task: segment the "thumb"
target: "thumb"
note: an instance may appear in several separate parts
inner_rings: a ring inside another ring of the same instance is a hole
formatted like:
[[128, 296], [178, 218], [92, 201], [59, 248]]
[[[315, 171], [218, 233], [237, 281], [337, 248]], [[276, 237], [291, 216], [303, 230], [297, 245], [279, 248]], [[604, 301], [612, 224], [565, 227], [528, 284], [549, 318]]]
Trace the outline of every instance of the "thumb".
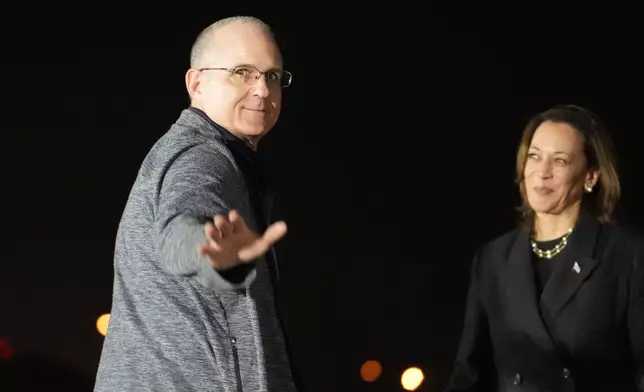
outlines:
[[287, 233], [287, 225], [283, 222], [276, 222], [269, 227], [265, 232], [264, 235], [256, 240], [248, 246], [241, 249], [238, 254], [239, 260], [243, 262], [249, 262], [266, 253], [274, 243], [281, 239]]
[[262, 240], [270, 245], [280, 240], [287, 232], [287, 227], [286, 223], [282, 221], [278, 221], [269, 226], [262, 237]]

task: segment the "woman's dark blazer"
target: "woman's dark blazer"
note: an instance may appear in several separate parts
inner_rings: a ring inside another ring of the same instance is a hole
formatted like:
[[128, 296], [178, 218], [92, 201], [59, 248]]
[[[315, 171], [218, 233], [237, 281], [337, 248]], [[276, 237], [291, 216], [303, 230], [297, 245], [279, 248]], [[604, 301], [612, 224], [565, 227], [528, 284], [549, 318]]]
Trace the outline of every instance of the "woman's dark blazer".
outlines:
[[567, 257], [557, 261], [541, 296], [537, 297], [530, 243], [529, 230], [517, 229], [492, 241], [478, 251], [473, 262], [463, 330], [452, 376], [447, 391], [577, 391], [644, 392], [644, 246], [642, 233], [616, 225], [602, 224], [583, 213], [569, 239]]

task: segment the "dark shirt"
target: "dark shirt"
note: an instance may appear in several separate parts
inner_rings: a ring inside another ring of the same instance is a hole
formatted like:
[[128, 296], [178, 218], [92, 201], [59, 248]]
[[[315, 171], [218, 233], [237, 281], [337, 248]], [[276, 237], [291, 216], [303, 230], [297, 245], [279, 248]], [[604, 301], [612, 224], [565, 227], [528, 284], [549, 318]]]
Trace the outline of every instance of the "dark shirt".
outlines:
[[[537, 298], [540, 298], [544, 288], [548, 281], [556, 264], [565, 257], [567, 248], [566, 247], [558, 254], [550, 259], [545, 258], [541, 258], [533, 252], [532, 256], [535, 272], [535, 283], [537, 291]], [[552, 249], [560, 242], [563, 237], [561, 237], [556, 239], [548, 241], [537, 241], [537, 247], [543, 251]]]

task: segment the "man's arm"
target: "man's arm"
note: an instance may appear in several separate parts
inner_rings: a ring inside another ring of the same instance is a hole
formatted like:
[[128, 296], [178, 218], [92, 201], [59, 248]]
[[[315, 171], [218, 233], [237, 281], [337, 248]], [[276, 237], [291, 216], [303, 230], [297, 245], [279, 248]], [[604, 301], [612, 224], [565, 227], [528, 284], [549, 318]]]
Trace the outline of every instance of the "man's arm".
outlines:
[[[158, 208], [155, 218], [155, 243], [158, 259], [164, 269], [169, 273], [175, 275], [192, 277], [204, 286], [214, 290], [231, 290], [241, 288], [249, 284], [256, 276], [256, 270], [245, 265], [221, 272], [215, 270], [205, 256], [199, 255], [198, 250], [199, 245], [206, 243], [205, 223], [212, 220], [214, 215], [226, 215], [232, 207], [226, 203], [232, 198], [226, 194], [232, 191], [231, 181], [237, 181], [237, 175], [229, 159], [220, 153], [201, 144], [190, 148], [182, 153], [171, 163], [161, 181], [158, 197]], [[244, 273], [241, 278], [236, 274], [231, 274], [236, 268], [242, 268]], [[236, 276], [233, 282], [223, 276]]]

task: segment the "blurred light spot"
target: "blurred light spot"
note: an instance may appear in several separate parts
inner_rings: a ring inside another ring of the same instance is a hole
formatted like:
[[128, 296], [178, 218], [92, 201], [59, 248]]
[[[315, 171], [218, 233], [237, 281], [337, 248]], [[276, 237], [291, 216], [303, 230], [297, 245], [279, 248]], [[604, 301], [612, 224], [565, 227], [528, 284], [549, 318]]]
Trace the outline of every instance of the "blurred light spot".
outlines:
[[423, 371], [416, 367], [412, 367], [405, 370], [402, 375], [401, 380], [402, 387], [406, 390], [410, 391], [414, 391], [420, 386], [424, 379]]
[[360, 369], [360, 374], [362, 379], [367, 382], [372, 382], [379, 378], [382, 372], [382, 366], [378, 361], [374, 360], [368, 360], [363, 363]]
[[97, 321], [96, 324], [97, 329], [100, 334], [104, 336], [106, 335], [109, 323], [110, 315], [109, 313], [100, 316]]
[[8, 341], [4, 339], [0, 339], [0, 359], [3, 360], [8, 360], [13, 356], [15, 352], [14, 348], [10, 345]]

